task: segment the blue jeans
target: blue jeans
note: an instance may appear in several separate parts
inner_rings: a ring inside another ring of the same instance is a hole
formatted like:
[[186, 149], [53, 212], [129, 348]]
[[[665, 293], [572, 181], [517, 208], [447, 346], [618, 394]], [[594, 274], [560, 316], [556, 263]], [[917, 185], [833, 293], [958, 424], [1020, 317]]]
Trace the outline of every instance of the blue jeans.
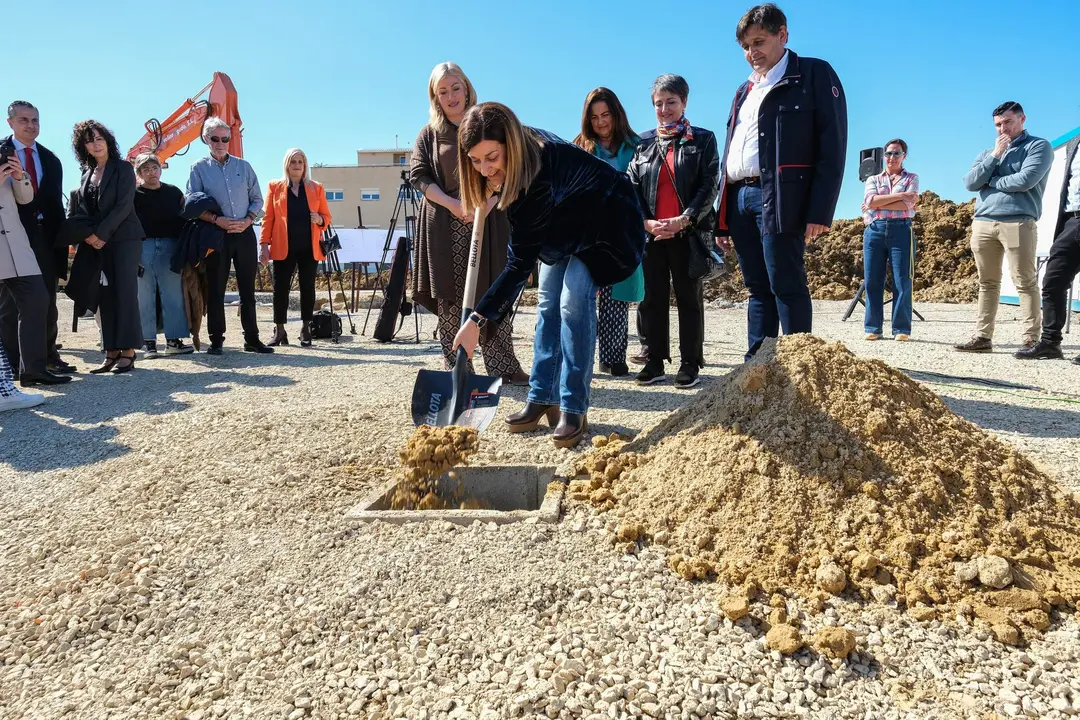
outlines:
[[189, 328], [184, 306], [181, 276], [170, 269], [170, 262], [178, 241], [171, 238], [147, 238], [143, 240], [141, 261], [144, 271], [139, 280], [138, 294], [142, 329], [142, 336], [145, 341], [157, 341], [157, 320], [156, 295], [160, 292], [165, 337], [170, 340], [188, 338]]
[[747, 289], [750, 296], [748, 306], [748, 350], [744, 358], [748, 360], [755, 354], [766, 337], [777, 337], [781, 326], [785, 334], [812, 332], [812, 304], [807, 282], [804, 261], [805, 240], [802, 233], [762, 234], [762, 194], [759, 186], [741, 185], [728, 209], [728, 225]]
[[541, 263], [533, 360], [528, 401], [535, 404], [556, 405], [565, 413], [583, 415], [588, 411], [597, 331], [597, 288], [587, 267], [577, 257], [571, 256], [553, 265]]
[[894, 290], [892, 317], [892, 331], [894, 335], [901, 334], [911, 335], [912, 325], [912, 287], [914, 268], [915, 240], [910, 219], [874, 220], [864, 231], [864, 279], [866, 287], [866, 307], [864, 321], [865, 333], [883, 334], [883, 298], [885, 287], [887, 260], [891, 266]]

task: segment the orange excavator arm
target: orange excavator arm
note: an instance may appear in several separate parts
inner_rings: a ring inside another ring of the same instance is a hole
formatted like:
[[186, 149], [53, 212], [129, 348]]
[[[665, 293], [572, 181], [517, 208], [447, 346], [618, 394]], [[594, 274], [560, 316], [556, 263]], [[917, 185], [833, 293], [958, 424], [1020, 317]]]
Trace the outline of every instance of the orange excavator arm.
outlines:
[[153, 152], [166, 167], [168, 159], [185, 153], [190, 144], [201, 138], [203, 124], [208, 117], [218, 117], [230, 127], [230, 138], [229, 153], [236, 157], [243, 157], [242, 140], [242, 124], [238, 109], [237, 92], [230, 78], [225, 73], [215, 72], [212, 81], [194, 96], [184, 101], [179, 108], [163, 121], [152, 119], [145, 123], [146, 133], [127, 153], [127, 160], [133, 163], [139, 154]]

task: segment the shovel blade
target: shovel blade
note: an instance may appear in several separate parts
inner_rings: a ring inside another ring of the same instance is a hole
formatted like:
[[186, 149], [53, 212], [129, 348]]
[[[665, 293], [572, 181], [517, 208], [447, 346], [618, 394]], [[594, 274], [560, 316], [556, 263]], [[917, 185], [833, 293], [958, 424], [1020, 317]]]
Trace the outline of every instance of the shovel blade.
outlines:
[[453, 406], [454, 384], [452, 372], [421, 369], [418, 373], [412, 399], [412, 417], [415, 425], [447, 426], [454, 425], [473, 427], [482, 432], [496, 415], [502, 382], [500, 377], [484, 376], [472, 374], [468, 375], [463, 387], [464, 401], [460, 410], [456, 412]]

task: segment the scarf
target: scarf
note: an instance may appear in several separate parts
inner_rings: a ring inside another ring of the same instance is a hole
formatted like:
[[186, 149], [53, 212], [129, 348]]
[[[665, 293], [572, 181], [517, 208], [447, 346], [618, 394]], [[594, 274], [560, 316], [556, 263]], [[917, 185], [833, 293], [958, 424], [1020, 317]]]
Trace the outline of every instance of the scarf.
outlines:
[[691, 124], [684, 115], [680, 120], [674, 123], [662, 124], [657, 127], [657, 136], [662, 139], [672, 139], [678, 137], [680, 144], [684, 144], [689, 141], [693, 141], [693, 133]]

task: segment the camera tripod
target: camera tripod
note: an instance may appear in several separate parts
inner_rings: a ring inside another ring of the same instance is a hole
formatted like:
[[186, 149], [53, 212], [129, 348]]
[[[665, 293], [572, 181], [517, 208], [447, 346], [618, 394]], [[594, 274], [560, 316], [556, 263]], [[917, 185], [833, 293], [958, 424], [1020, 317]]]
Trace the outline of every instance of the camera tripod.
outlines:
[[[855, 296], [851, 301], [842, 318], [842, 321], [847, 321], [853, 313], [857, 305], [861, 303], [865, 306], [866, 283], [865, 280], [860, 285]], [[913, 316], [925, 322], [925, 318], [913, 306], [912, 309]], [[894, 294], [883, 301], [883, 306], [893, 302], [895, 295], [895, 291]], [[890, 289], [891, 283], [891, 279], [886, 275], [886, 289]]]
[[[376, 268], [375, 281], [365, 317], [364, 325], [361, 334], [366, 334], [369, 318], [378, 293], [382, 291], [385, 302], [389, 290], [388, 286], [392, 279], [384, 283], [382, 269], [385, 265], [400, 221], [404, 219], [404, 236], [398, 241], [405, 243], [407, 258], [406, 279], [412, 271], [412, 256], [414, 244], [415, 226], [417, 221], [419, 205], [414, 190], [408, 180], [406, 170], [401, 170], [401, 182], [389, 224], [380, 261]], [[419, 318], [412, 304], [404, 299], [407, 297], [407, 288], [402, 289], [400, 307], [392, 309], [402, 316], [394, 337], [400, 332], [407, 315], [413, 314], [415, 323], [415, 343], [420, 342]]]

